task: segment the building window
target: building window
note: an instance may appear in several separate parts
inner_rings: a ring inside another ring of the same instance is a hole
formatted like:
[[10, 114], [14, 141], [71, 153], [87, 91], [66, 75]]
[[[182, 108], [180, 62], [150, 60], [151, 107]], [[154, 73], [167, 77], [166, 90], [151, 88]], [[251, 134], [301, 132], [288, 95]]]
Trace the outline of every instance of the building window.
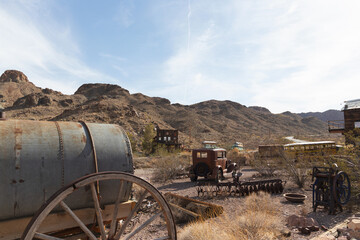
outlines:
[[360, 122], [354, 122], [354, 127], [356, 128], [360, 128]]

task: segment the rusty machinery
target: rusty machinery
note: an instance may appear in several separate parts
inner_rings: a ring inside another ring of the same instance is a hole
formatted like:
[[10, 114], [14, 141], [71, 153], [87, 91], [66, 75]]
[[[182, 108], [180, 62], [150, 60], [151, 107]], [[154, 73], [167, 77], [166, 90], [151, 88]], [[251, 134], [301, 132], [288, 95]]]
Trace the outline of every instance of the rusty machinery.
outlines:
[[348, 176], [345, 172], [326, 167], [314, 167], [312, 174], [312, 180], [314, 183], [312, 184], [313, 198], [313, 211], [315, 212], [318, 206], [322, 206], [328, 209], [330, 214], [335, 214], [337, 208], [342, 212], [342, 206], [346, 204], [350, 199], [351, 192], [351, 188], [350, 181]]
[[241, 173], [237, 173], [236, 175], [233, 175], [233, 182], [217, 182], [211, 181], [203, 182], [199, 182], [197, 186], [198, 197], [215, 196], [246, 196], [252, 193], [261, 191], [266, 192], [273, 194], [278, 194], [283, 192], [286, 181], [279, 179], [273, 179], [253, 181], [240, 181], [239, 178], [241, 175]]

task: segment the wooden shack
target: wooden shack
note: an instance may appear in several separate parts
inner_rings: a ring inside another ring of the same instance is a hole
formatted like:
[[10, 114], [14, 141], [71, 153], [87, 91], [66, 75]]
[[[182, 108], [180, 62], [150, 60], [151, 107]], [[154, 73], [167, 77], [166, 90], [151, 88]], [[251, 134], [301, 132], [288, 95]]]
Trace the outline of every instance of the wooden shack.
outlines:
[[356, 100], [345, 101], [344, 106], [342, 110], [344, 114], [344, 120], [338, 120], [328, 121], [328, 128], [330, 133], [340, 133], [345, 134], [345, 142], [349, 144], [349, 141], [348, 136], [344, 133], [348, 133], [348, 132], [358, 128], [360, 129], [360, 99], [356, 99]]
[[155, 142], [160, 144], [164, 144], [167, 146], [174, 146], [175, 148], [179, 148], [181, 145], [178, 140], [178, 130], [168, 129], [161, 129], [158, 127], [157, 126], [156, 131]]

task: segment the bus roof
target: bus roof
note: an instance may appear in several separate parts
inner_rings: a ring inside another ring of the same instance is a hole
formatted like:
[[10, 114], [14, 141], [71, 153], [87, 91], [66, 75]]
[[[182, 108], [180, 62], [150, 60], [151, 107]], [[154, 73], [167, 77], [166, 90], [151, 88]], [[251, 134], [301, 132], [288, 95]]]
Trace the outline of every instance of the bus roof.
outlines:
[[285, 147], [290, 146], [308, 145], [314, 145], [329, 144], [335, 144], [335, 142], [333, 141], [318, 141], [316, 142], [310, 142], [296, 143], [286, 144], [284, 145]]

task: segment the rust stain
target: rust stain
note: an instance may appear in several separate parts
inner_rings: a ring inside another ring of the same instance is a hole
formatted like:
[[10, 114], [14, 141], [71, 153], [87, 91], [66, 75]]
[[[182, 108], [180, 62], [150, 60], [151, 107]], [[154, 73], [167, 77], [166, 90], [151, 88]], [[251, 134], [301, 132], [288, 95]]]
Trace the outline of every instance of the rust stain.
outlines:
[[14, 132], [17, 136], [18, 135], [22, 134], [22, 129], [18, 128], [15, 128]]
[[20, 178], [19, 183], [23, 183], [24, 181], [25, 180], [21, 179]]
[[14, 178], [11, 183], [14, 184], [18, 183], [17, 182]]
[[81, 142], [86, 143], [87, 140], [85, 135], [83, 133], [82, 135]]
[[17, 143], [16, 145], [15, 143], [15, 150], [21, 150], [22, 148], [22, 147], [21, 143]]

